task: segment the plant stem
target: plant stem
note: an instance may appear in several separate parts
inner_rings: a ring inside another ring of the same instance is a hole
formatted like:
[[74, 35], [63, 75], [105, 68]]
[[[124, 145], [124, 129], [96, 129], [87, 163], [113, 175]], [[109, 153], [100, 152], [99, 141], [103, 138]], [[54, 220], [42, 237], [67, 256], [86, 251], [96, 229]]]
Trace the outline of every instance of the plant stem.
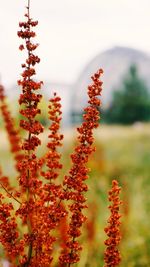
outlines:
[[[32, 257], [32, 240], [29, 245], [28, 254], [28, 260], [26, 264], [25, 263], [25, 267], [29, 266], [31, 257]], [[30, 222], [30, 217], [28, 216], [27, 224], [28, 228], [28, 233], [31, 237], [32, 232], [31, 221]], [[28, 4], [27, 8], [28, 12], [28, 23], [30, 20], [30, 0], [28, 0]], [[29, 204], [30, 196], [30, 189], [28, 185], [27, 192], [27, 201]], [[31, 134], [29, 131], [28, 136], [28, 143], [30, 143], [31, 138]], [[30, 172], [28, 169], [27, 175], [27, 179], [29, 182], [30, 178]], [[32, 151], [28, 150], [28, 163], [30, 160], [30, 156], [31, 152]], [[28, 49], [28, 59], [30, 55], [30, 52]], [[29, 107], [31, 107], [31, 101], [29, 101]], [[30, 68], [30, 64], [28, 64], [28, 69]], [[29, 23], [29, 29], [28, 29], [30, 32], [30, 25]], [[30, 38], [28, 38], [28, 42], [30, 42]], [[30, 123], [31, 125], [31, 119], [29, 119]], [[28, 80], [30, 80], [30, 77], [28, 77]]]
[[21, 205], [22, 203], [16, 198], [12, 195], [13, 194], [9, 192], [2, 184], [3, 183], [0, 183], [1, 187], [5, 190], [5, 192], [17, 202]]

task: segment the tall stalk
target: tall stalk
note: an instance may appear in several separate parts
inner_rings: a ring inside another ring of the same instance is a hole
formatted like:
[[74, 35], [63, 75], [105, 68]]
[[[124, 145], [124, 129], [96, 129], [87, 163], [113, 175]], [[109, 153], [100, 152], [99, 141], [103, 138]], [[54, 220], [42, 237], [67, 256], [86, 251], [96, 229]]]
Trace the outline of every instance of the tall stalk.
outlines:
[[26, 192], [26, 221], [28, 230], [28, 234], [29, 238], [28, 245], [29, 246], [27, 259], [23, 266], [29, 266], [32, 257], [33, 247], [33, 236], [34, 234], [32, 228], [32, 214], [31, 210], [34, 210], [34, 204], [36, 197], [36, 188], [38, 181], [36, 175], [38, 165], [36, 156], [35, 151], [36, 147], [41, 143], [39, 138], [36, 136], [43, 131], [42, 125], [35, 119], [36, 115], [40, 113], [40, 109], [38, 109], [38, 104], [41, 98], [41, 95], [34, 92], [39, 89], [40, 89], [42, 82], [34, 82], [33, 77], [36, 73], [34, 68], [35, 64], [40, 62], [39, 57], [32, 52], [37, 48], [38, 45], [33, 43], [31, 39], [35, 37], [35, 32], [31, 30], [33, 26], [34, 28], [38, 23], [37, 21], [33, 21], [30, 16], [30, 0], [28, 0], [27, 11], [25, 15], [28, 21], [24, 22], [20, 22], [19, 25], [22, 29], [18, 32], [18, 36], [25, 40], [25, 48], [23, 44], [18, 47], [22, 50], [27, 49], [27, 57], [26, 62], [21, 66], [24, 70], [22, 74], [22, 79], [17, 82], [22, 88], [22, 93], [20, 96], [19, 103], [23, 105], [23, 109], [20, 110], [20, 113], [26, 118], [20, 121], [20, 125], [27, 133], [27, 137], [23, 143], [22, 148], [25, 153], [25, 159], [21, 162], [19, 162], [19, 167], [21, 171], [20, 182], [21, 187], [23, 192]]

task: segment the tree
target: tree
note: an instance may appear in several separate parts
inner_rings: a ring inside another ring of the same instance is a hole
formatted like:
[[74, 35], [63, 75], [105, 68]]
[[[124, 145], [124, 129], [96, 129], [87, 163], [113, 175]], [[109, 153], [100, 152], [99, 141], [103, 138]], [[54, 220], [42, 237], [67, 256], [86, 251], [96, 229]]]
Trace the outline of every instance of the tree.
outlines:
[[123, 81], [122, 89], [121, 87], [120, 90], [116, 90], [113, 95], [112, 101], [110, 106], [107, 110], [105, 114], [106, 120], [108, 122], [114, 123], [131, 124], [137, 121], [148, 121], [150, 118], [150, 95], [147, 87], [144, 80], [141, 79], [138, 74], [137, 68], [135, 65], [131, 65], [128, 72]]

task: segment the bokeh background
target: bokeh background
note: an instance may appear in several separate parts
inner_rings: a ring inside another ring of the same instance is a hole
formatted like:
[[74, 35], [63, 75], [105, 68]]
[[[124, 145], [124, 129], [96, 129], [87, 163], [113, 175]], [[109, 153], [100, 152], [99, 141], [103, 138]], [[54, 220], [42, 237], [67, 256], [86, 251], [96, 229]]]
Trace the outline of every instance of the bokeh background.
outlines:
[[[31, 0], [31, 16], [35, 19], [39, 19], [39, 25], [37, 29], [37, 41], [40, 45], [37, 52], [41, 59], [41, 63], [37, 68], [37, 78], [44, 81], [43, 91], [49, 96], [52, 91], [58, 91], [62, 97], [64, 116], [71, 112], [73, 104], [75, 105], [74, 109], [78, 109], [76, 102], [84, 103], [86, 95], [86, 86], [89, 81], [91, 74], [100, 67], [104, 67], [104, 88], [102, 98], [105, 105], [109, 104], [112, 90], [119, 85], [132, 63], [138, 66], [139, 75], [143, 77], [150, 85], [149, 70], [149, 59], [150, 47], [149, 28], [150, 23], [149, 10], [150, 4], [148, 0], [139, 1], [119, 0], [112, 1], [108, 0], [103, 1], [99, 0], [75, 0], [49, 1]], [[6, 88], [11, 96], [17, 95], [18, 91], [16, 83], [22, 70], [20, 66], [24, 59], [25, 55], [18, 50], [21, 41], [17, 38], [18, 22], [22, 20], [25, 8], [26, 1], [9, 0], [1, 1], [1, 6], [0, 27], [1, 31], [0, 68], [1, 79]], [[76, 95], [82, 97], [82, 101], [73, 101]], [[69, 122], [69, 115], [65, 122]]]

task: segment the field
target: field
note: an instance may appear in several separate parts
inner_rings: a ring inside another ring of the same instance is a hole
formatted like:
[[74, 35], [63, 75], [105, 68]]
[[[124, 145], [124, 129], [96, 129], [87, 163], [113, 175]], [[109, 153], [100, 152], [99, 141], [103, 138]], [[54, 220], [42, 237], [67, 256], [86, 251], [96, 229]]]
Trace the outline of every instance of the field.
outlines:
[[[87, 196], [89, 208], [87, 212], [88, 220], [84, 227], [82, 236], [83, 250], [81, 253], [81, 263], [73, 266], [88, 267], [98, 267], [103, 266], [103, 253], [105, 248], [104, 243], [106, 237], [103, 230], [107, 223], [107, 219], [109, 216], [107, 196], [107, 191], [109, 190], [112, 179], [117, 179], [122, 188], [122, 192], [121, 197], [123, 201], [122, 210], [122, 240], [120, 248], [122, 258], [121, 267], [146, 267], [150, 266], [150, 233], [149, 229], [150, 209], [150, 125], [136, 124], [129, 127], [117, 126], [102, 126], [96, 131], [95, 136], [96, 140], [95, 144], [97, 148], [96, 152], [92, 156], [89, 165], [91, 169], [89, 181], [88, 180], [89, 190]], [[61, 176], [69, 169], [70, 161], [69, 154], [76, 142], [73, 136], [75, 135], [73, 130], [65, 130], [65, 145], [62, 151], [63, 156], [62, 159], [65, 169]], [[10, 154], [5, 150], [10, 148], [7, 142], [7, 137], [1, 132], [1, 156], [0, 161], [6, 175], [7, 174], [12, 175], [13, 161], [11, 162]], [[41, 139], [46, 140], [45, 135]], [[40, 149], [39, 154], [44, 152]]]
[[[88, 215], [91, 220], [91, 234], [90, 231], [90, 225], [88, 229], [89, 242], [85, 242], [82, 254], [83, 262], [78, 266], [89, 266], [96, 267], [103, 266], [103, 255], [104, 247], [103, 243], [106, 238], [103, 230], [106, 225], [109, 214], [108, 210], [107, 191], [109, 190], [112, 179], [117, 179], [122, 187], [122, 199], [124, 203], [122, 207], [122, 242], [120, 248], [122, 256], [122, 262], [120, 266], [127, 266], [131, 267], [135, 266], [142, 267], [150, 266], [150, 234], [149, 229], [150, 207], [150, 175], [149, 171], [150, 161], [150, 125], [134, 124], [136, 125], [128, 127], [112, 126], [102, 126], [95, 132], [97, 150], [93, 155], [89, 164], [91, 171], [89, 182], [89, 195], [88, 193], [89, 210], [90, 214]], [[68, 165], [66, 157], [65, 158], [65, 165]], [[69, 153], [67, 149], [66, 151], [67, 159]], [[70, 147], [68, 144], [66, 147]]]

